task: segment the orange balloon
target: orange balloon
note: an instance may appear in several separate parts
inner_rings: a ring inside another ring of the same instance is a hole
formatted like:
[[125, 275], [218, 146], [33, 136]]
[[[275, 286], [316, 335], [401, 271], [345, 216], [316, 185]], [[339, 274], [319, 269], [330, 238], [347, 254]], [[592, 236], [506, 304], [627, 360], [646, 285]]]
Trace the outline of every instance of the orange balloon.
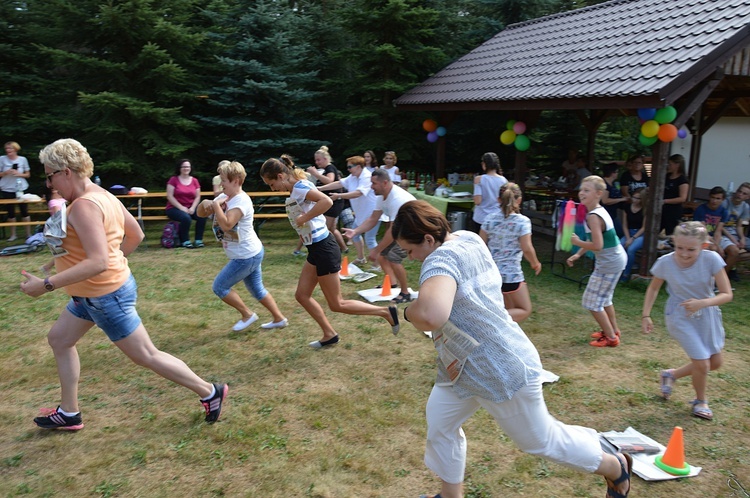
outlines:
[[423, 123], [423, 129], [428, 132], [433, 132], [437, 130], [438, 124], [435, 120], [430, 119], [426, 119]]
[[677, 138], [678, 134], [678, 129], [673, 125], [668, 123], [660, 125], [658, 133], [658, 138], [663, 142], [672, 142]]

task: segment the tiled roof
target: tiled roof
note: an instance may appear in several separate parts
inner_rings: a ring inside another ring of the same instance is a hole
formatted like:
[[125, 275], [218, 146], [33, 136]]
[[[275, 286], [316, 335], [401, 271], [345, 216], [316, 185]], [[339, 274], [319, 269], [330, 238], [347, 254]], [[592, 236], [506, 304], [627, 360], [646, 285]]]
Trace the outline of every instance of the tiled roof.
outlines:
[[[615, 0], [594, 6], [545, 17], [510, 26], [394, 101], [397, 106], [418, 106], [422, 108], [462, 108], [469, 103], [489, 105], [493, 108], [523, 104], [524, 108], [549, 108], [552, 101], [557, 108], [577, 108], [576, 99], [589, 100], [589, 107], [605, 107], [604, 100], [641, 99], [640, 106], [671, 104], [701, 80], [711, 74], [731, 57], [750, 43], [750, 0]], [[603, 100], [599, 104], [592, 105], [592, 100]]]

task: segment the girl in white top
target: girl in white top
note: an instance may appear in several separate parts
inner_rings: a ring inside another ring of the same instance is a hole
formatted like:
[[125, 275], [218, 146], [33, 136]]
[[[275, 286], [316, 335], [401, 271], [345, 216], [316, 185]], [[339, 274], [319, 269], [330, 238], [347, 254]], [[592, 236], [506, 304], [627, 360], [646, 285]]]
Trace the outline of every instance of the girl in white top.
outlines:
[[368, 172], [372, 173], [378, 166], [378, 159], [373, 150], [368, 150], [364, 152], [363, 157], [365, 161], [364, 167]]
[[401, 178], [399, 169], [396, 165], [397, 161], [397, 154], [393, 151], [385, 151], [383, 159], [384, 164], [380, 166], [387, 171], [392, 182], [397, 185], [400, 183]]
[[[462, 497], [467, 445], [462, 424], [482, 407], [495, 419], [501, 429], [521, 450], [579, 470], [603, 475], [607, 481], [608, 497], [627, 498], [633, 461], [629, 455], [604, 453], [597, 432], [589, 428], [564, 424], [553, 417], [546, 407], [540, 377], [542, 366], [537, 350], [519, 326], [512, 320], [499, 297], [502, 280], [486, 246], [476, 234], [468, 231], [450, 232], [450, 226], [442, 213], [424, 201], [410, 201], [401, 207], [392, 225], [392, 235], [409, 257], [422, 262], [419, 295], [416, 301], [404, 309], [404, 318], [420, 330], [431, 330], [438, 355], [438, 374], [426, 405], [427, 433], [425, 463], [442, 481], [440, 496], [447, 498]], [[455, 347], [457, 338], [463, 347]]]
[[500, 206], [498, 200], [501, 187], [507, 183], [507, 179], [503, 176], [498, 156], [492, 152], [487, 152], [482, 156], [481, 163], [482, 168], [485, 174], [476, 176], [474, 180], [474, 199], [475, 208], [473, 214], [474, 230], [477, 234], [481, 226], [487, 217], [500, 212]]
[[304, 170], [295, 167], [292, 158], [283, 154], [280, 159], [272, 158], [265, 161], [260, 170], [261, 179], [274, 191], [291, 192], [289, 202], [298, 204], [302, 212], [292, 222], [293, 228], [300, 233], [308, 226], [312, 235], [302, 238], [309, 251], [301, 273], [295, 294], [297, 300], [318, 324], [324, 333], [322, 339], [311, 342], [309, 346], [315, 349], [333, 345], [339, 342], [339, 336], [328, 320], [322, 307], [312, 296], [315, 287], [319, 284], [331, 311], [357, 315], [370, 315], [380, 317], [388, 321], [394, 334], [400, 330], [396, 306], [381, 307], [355, 300], [344, 300], [341, 294], [339, 273], [341, 266], [341, 252], [332, 234], [328, 231], [323, 214], [330, 208], [333, 202], [328, 196], [318, 190], [307, 178]]
[[490, 215], [482, 225], [479, 235], [489, 247], [492, 256], [502, 276], [502, 293], [506, 308], [515, 322], [520, 322], [530, 316], [532, 308], [529, 292], [525, 282], [521, 264], [522, 256], [526, 258], [537, 276], [542, 268], [531, 241], [532, 231], [530, 219], [520, 213], [522, 198], [520, 187], [514, 183], [507, 183], [501, 189], [500, 204], [501, 212]]
[[246, 289], [273, 315], [273, 320], [260, 326], [265, 329], [286, 327], [288, 321], [280, 311], [273, 297], [263, 286], [261, 265], [264, 254], [264, 248], [253, 227], [254, 210], [252, 201], [242, 188], [246, 175], [245, 167], [238, 162], [222, 161], [217, 170], [220, 176], [223, 192], [212, 200], [205, 200], [198, 206], [198, 215], [204, 217], [213, 214], [213, 230], [224, 249], [230, 261], [215, 278], [212, 291], [221, 299], [241, 313], [241, 318], [233, 327], [233, 331], [241, 331], [247, 328], [258, 319], [258, 315], [250, 310], [236, 291], [231, 288], [240, 281], [244, 282]]
[[[710, 236], [702, 222], [686, 222], [676, 226], [673, 234], [674, 252], [659, 258], [651, 268], [653, 278], [646, 292], [642, 313], [642, 328], [644, 333], [649, 334], [655, 329], [650, 314], [661, 286], [666, 282], [669, 296], [664, 308], [665, 324], [670, 335], [679, 342], [691, 361], [677, 369], [669, 369], [661, 371], [661, 393], [666, 400], [671, 395], [674, 381], [690, 375], [697, 398], [692, 402], [692, 414], [697, 417], [711, 420], [713, 416], [706, 394], [708, 372], [718, 369], [722, 365], [725, 336], [719, 306], [731, 302], [733, 298], [730, 282], [724, 269], [725, 263], [715, 251], [703, 250]], [[716, 285], [718, 293], [713, 292]]]

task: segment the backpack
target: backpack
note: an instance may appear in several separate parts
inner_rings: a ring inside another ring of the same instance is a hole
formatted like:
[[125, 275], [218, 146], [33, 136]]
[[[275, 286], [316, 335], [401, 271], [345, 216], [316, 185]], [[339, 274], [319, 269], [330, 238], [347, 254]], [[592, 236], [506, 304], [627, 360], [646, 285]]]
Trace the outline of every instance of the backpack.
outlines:
[[161, 246], [165, 248], [171, 249], [177, 247], [179, 247], [180, 243], [179, 234], [179, 224], [174, 221], [170, 221], [164, 227], [161, 239]]

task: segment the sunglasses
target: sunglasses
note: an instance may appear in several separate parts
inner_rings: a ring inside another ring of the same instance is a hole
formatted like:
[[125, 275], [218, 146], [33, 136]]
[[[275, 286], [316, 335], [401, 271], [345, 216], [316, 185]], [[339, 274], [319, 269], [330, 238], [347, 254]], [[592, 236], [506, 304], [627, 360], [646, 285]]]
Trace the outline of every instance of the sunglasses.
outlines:
[[55, 175], [64, 171], [65, 170], [57, 170], [50, 174], [46, 175], [47, 181], [51, 183], [54, 176]]
[[358, 166], [359, 165], [347, 164], [346, 167], [348, 169], [352, 169]]

